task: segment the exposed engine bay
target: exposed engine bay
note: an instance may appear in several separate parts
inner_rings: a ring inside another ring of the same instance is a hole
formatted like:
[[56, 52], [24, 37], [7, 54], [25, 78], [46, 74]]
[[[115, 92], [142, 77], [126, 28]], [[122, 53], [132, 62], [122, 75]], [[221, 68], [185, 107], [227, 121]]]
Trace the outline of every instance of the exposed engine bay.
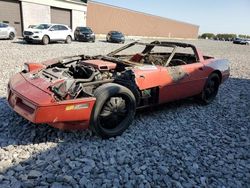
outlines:
[[112, 62], [98, 58], [90, 59], [86, 58], [75, 60], [74, 58], [70, 58], [69, 61], [63, 62], [59, 62], [50, 66], [45, 69], [38, 72], [36, 76], [43, 78], [53, 83], [50, 89], [55, 95], [56, 99], [61, 100], [75, 99], [77, 98], [93, 96], [94, 90], [102, 84], [107, 83], [114, 82], [124, 78], [125, 74], [129, 80], [133, 80], [133, 73], [130, 69], [129, 66], [119, 63]]

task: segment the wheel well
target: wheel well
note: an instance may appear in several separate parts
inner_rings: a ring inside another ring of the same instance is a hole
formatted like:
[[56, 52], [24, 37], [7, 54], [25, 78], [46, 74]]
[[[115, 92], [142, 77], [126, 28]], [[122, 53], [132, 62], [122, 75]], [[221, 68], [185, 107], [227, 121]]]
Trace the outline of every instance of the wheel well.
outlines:
[[211, 73], [212, 74], [217, 74], [219, 76], [220, 80], [219, 80], [221, 84], [222, 79], [222, 75], [220, 71], [218, 70], [216, 70]]

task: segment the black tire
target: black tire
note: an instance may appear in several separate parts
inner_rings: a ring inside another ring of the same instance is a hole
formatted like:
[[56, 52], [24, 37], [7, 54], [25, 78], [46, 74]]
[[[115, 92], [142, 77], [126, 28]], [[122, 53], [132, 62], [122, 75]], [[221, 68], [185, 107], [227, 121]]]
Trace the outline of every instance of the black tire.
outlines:
[[67, 36], [65, 42], [65, 43], [70, 44], [72, 41], [72, 37], [71, 36]]
[[44, 36], [43, 36], [42, 40], [42, 44], [45, 45], [49, 44], [50, 40], [48, 36], [46, 35]]
[[207, 105], [211, 103], [216, 97], [218, 92], [220, 83], [221, 81], [219, 75], [216, 73], [212, 73], [208, 78], [206, 82], [202, 92], [199, 96], [199, 98], [201, 102], [203, 105]]
[[11, 32], [10, 32], [9, 36], [9, 40], [13, 40], [15, 37], [15, 33]]
[[91, 117], [90, 128], [94, 132], [99, 136], [103, 138], [108, 138], [118, 136], [122, 134], [129, 126], [133, 121], [136, 109], [136, 100], [132, 92], [127, 88], [118, 84], [113, 83], [109, 83], [103, 85], [96, 89], [94, 95], [96, 98], [96, 102], [94, 107], [92, 111]]
[[95, 37], [93, 37], [92, 42], [95, 43]]

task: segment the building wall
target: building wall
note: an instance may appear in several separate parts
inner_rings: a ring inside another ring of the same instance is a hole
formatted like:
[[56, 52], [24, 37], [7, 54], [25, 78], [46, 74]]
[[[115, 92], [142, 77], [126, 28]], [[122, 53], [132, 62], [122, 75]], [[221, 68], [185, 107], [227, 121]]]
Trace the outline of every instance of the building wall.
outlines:
[[72, 10], [72, 27], [73, 31], [77, 26], [86, 26], [86, 17], [87, 7], [85, 3], [71, 1], [69, 0], [65, 1], [61, 0], [20, 0], [22, 5], [22, 9], [23, 25], [25, 30], [29, 25], [35, 25], [41, 23], [51, 23], [51, 7], [55, 7], [65, 9]]
[[22, 7], [23, 21], [23, 25], [24, 29], [28, 28], [29, 25], [35, 25], [39, 23], [49, 23], [51, 22], [50, 7], [51, 6], [46, 5], [36, 4], [28, 2], [22, 2]]
[[34, 3], [38, 4], [51, 6], [60, 8], [76, 10], [82, 11], [86, 11], [87, 9], [87, 7], [85, 3], [83, 3], [67, 0], [21, 0], [19, 1], [26, 2]]
[[73, 23], [72, 24], [72, 28], [74, 29], [78, 26], [86, 26], [86, 17], [87, 13], [83, 11], [73, 10], [72, 11], [72, 19]]
[[105, 34], [112, 30], [118, 30], [122, 32], [126, 35], [135, 36], [162, 37], [177, 38], [197, 38], [198, 34], [199, 26], [182, 22], [177, 21], [148, 14], [142, 13], [108, 5], [99, 3], [98, 2], [88, 1], [87, 26], [91, 27], [97, 34]]

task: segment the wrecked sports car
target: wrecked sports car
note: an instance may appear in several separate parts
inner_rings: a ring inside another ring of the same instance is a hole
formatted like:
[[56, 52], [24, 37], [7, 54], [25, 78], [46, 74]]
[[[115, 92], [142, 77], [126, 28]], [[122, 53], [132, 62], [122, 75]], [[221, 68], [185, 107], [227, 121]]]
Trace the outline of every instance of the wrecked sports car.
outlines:
[[[220, 85], [229, 77], [229, 61], [222, 59], [216, 59], [212, 57], [205, 56], [194, 46], [190, 44], [173, 42], [160, 42], [156, 41], [151, 43], [133, 42], [106, 55], [89, 56], [85, 55], [66, 57], [38, 63], [26, 63], [23, 71], [13, 76], [10, 80], [8, 86], [8, 102], [12, 109], [28, 120], [34, 123], [46, 123], [54, 127], [62, 129], [83, 129], [90, 128], [98, 135], [104, 138], [114, 137], [123, 133], [132, 122], [137, 109], [160, 104], [176, 100], [194, 96], [200, 99], [205, 105], [211, 103], [216, 96]], [[134, 47], [138, 53], [134, 53]]]

